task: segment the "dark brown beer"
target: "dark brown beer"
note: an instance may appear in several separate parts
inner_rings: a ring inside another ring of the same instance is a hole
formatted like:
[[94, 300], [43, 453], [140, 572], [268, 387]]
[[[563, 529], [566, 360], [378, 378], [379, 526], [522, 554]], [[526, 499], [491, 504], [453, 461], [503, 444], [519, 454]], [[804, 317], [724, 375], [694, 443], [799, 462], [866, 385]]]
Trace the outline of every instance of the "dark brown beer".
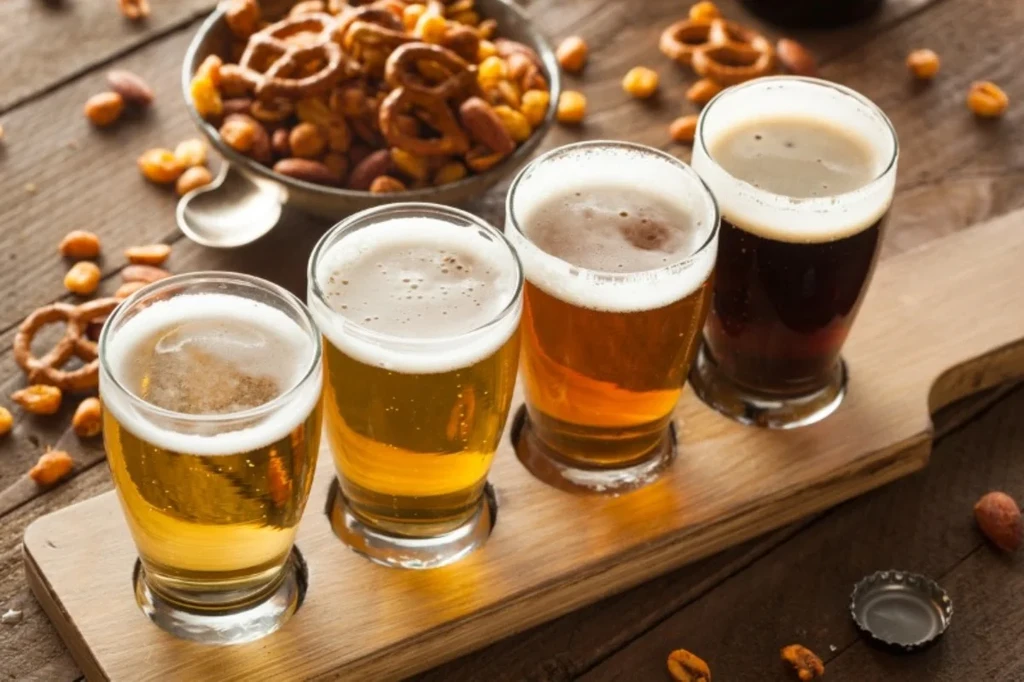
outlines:
[[[694, 386], [714, 406], [741, 420], [775, 426], [809, 423], [836, 408], [844, 387], [839, 354], [865, 293], [876, 259], [894, 188], [896, 142], [886, 118], [866, 100], [842, 87], [811, 79], [779, 78], [740, 88], [715, 100], [704, 112], [693, 164], [717, 196], [722, 216], [715, 284]], [[757, 416], [775, 409], [777, 419]]]

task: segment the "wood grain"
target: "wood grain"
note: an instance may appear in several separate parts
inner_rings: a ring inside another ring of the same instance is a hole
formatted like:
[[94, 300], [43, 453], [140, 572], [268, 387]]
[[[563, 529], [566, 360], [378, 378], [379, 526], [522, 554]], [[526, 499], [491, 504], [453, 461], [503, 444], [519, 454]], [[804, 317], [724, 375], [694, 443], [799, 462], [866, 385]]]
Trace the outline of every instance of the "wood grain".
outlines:
[[[949, 368], [1012, 346], [1018, 352], [1001, 356], [1007, 365], [1024, 373], [1024, 320], [995, 314], [1021, 303], [1024, 293], [1002, 285], [1024, 257], [1023, 212], [964, 232], [882, 264], [848, 346], [847, 361], [852, 373], [849, 397], [827, 422], [793, 432], [773, 432], [741, 427], [706, 409], [690, 395], [682, 402], [676, 420], [681, 456], [665, 477], [643, 490], [618, 498], [567, 495], [533, 480], [515, 461], [504, 440], [491, 477], [501, 505], [500, 520], [486, 546], [455, 566], [423, 573], [389, 571], [365, 562], [336, 541], [323, 514], [307, 514], [297, 536], [321, 596], [309, 598], [289, 628], [256, 645], [213, 650], [173, 639], [155, 628], [143, 628], [126, 580], [135, 554], [114, 498], [108, 495], [40, 519], [26, 531], [25, 548], [41, 575], [36, 595], [45, 603], [56, 593], [61, 602], [47, 607], [51, 615], [68, 613], [64, 635], [82, 634], [89, 646], [73, 638], [69, 643], [82, 666], [92, 655], [106, 675], [118, 680], [137, 675], [144, 660], [149, 673], [163, 679], [204, 677], [229, 668], [233, 676], [296, 674], [307, 677], [341, 674], [389, 679], [421, 669], [614, 592], [848, 498], [923, 466], [931, 440], [927, 397], [934, 382]], [[322, 455], [310, 508], [321, 510], [332, 463]], [[945, 382], [944, 398], [984, 387], [984, 383]], [[106, 550], [84, 575], [81, 557], [102, 541]], [[942, 322], [971, 314], [979, 319], [975, 325], [949, 329]], [[975, 266], [948, 273], [949, 260], [961, 256]], [[127, 651], [117, 643], [131, 631], [137, 644]], [[349, 606], [343, 623], [336, 618], [335, 603]], [[992, 240], [1003, 245], [998, 254], [989, 254]]]

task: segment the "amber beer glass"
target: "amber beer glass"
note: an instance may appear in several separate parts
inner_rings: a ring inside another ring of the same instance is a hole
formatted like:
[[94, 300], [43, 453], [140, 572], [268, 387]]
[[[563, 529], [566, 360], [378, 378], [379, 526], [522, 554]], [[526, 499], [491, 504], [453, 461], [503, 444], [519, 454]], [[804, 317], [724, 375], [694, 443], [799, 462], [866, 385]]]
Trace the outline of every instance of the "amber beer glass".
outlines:
[[176, 276], [145, 287], [121, 304], [106, 323], [100, 341], [100, 391], [104, 406], [104, 439], [113, 480], [140, 557], [135, 583], [136, 597], [144, 612], [157, 624], [177, 636], [209, 643], [247, 642], [277, 630], [296, 609], [305, 583], [292, 550], [296, 529], [308, 497], [320, 441], [321, 339], [304, 305], [290, 293], [269, 282], [241, 274], [208, 272]]
[[724, 91], [706, 106], [699, 121], [692, 163], [716, 196], [723, 216], [712, 305], [691, 382], [702, 400], [738, 421], [776, 428], [788, 428], [816, 422], [837, 409], [845, 390], [846, 376], [840, 353], [872, 275], [894, 190], [898, 152], [896, 134], [883, 112], [866, 98], [845, 87], [815, 79], [780, 77], [759, 79]]
[[718, 216], [714, 198], [690, 167], [661, 151], [628, 143], [597, 141], [564, 146], [533, 161], [515, 180], [508, 194], [506, 232], [520, 254], [527, 282], [524, 307], [522, 369], [528, 416], [517, 450], [521, 460], [537, 477], [559, 487], [604, 492], [631, 489], [656, 478], [675, 452], [670, 431], [671, 416], [680, 397], [706, 315], [718, 237]]
[[430, 204], [395, 204], [354, 214], [327, 233], [314, 250], [309, 267], [309, 306], [325, 338], [325, 404], [327, 433], [337, 467], [340, 487], [331, 515], [336, 533], [350, 546], [378, 563], [407, 568], [430, 568], [453, 562], [482, 544], [490, 533], [493, 513], [484, 496], [487, 475], [509, 411], [518, 363], [522, 276], [517, 256], [501, 233], [487, 223], [463, 211]]

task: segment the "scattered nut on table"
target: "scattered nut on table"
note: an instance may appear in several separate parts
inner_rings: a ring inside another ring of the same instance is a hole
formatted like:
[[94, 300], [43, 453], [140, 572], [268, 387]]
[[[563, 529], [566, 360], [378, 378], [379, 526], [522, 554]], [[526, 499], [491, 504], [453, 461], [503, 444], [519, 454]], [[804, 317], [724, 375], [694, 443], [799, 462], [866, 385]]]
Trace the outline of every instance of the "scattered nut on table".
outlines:
[[171, 246], [166, 244], [160, 243], [140, 246], [133, 246], [125, 249], [124, 254], [127, 260], [133, 264], [151, 265], [156, 266], [161, 265], [169, 256], [171, 252]]
[[79, 260], [96, 258], [99, 254], [101, 249], [101, 243], [97, 234], [84, 230], [72, 230], [62, 239], [58, 247], [59, 252], [63, 257]]
[[995, 118], [1001, 116], [1009, 106], [1009, 97], [998, 85], [988, 81], [973, 82], [967, 96], [967, 106], [976, 116], [987, 118]]
[[698, 21], [708, 21], [721, 16], [720, 10], [714, 3], [707, 0], [695, 3], [690, 7], [688, 15], [691, 20]]
[[81, 402], [76, 409], [72, 419], [72, 427], [76, 435], [81, 438], [89, 438], [94, 437], [100, 434], [102, 430], [102, 407], [100, 401], [97, 397], [88, 397]]
[[781, 38], [776, 45], [776, 52], [779, 60], [784, 68], [792, 74], [811, 77], [819, 76], [819, 72], [816, 60], [809, 50], [797, 41], [787, 38]]
[[213, 181], [212, 173], [206, 168], [202, 166], [194, 166], [189, 168], [177, 179], [175, 187], [177, 195], [182, 196], [194, 190], [207, 185]]
[[975, 519], [980, 529], [993, 545], [1006, 552], [1014, 552], [1020, 547], [1023, 533], [1021, 511], [1013, 498], [1002, 492], [994, 491], [988, 493], [979, 499], [974, 508]]
[[918, 49], [909, 53], [906, 59], [906, 64], [912, 75], [916, 78], [922, 80], [931, 80], [938, 73], [940, 66], [940, 60], [937, 54], [933, 51], [929, 49]]
[[140, 171], [148, 181], [158, 184], [167, 184], [174, 183], [185, 170], [184, 166], [171, 150], [163, 148], [155, 148], [146, 151], [137, 160]]
[[174, 156], [184, 167], [188, 168], [205, 165], [207, 160], [207, 145], [205, 141], [199, 138], [192, 138], [181, 141], [174, 149]]
[[792, 644], [781, 649], [780, 653], [781, 659], [791, 665], [796, 675], [801, 682], [806, 682], [823, 676], [825, 671], [824, 665], [820, 658], [804, 646], [797, 644]]
[[79, 261], [72, 266], [65, 275], [64, 280], [64, 286], [71, 292], [81, 296], [85, 296], [90, 295], [95, 292], [98, 287], [101, 277], [101, 272], [98, 266], [91, 261]]
[[0, 436], [7, 435], [12, 430], [13, 424], [13, 417], [11, 413], [7, 408], [0, 406]]
[[85, 116], [94, 126], [103, 127], [111, 125], [119, 119], [124, 110], [125, 104], [122, 96], [116, 92], [104, 92], [92, 96], [86, 102], [84, 109]]
[[637, 66], [629, 70], [624, 77], [622, 81], [623, 90], [632, 97], [640, 99], [647, 99], [654, 95], [658, 88], [659, 78], [657, 72], [649, 68], [641, 66]]
[[723, 90], [722, 86], [709, 78], [702, 78], [689, 87], [685, 95], [687, 100], [699, 106], [705, 105], [716, 95]]
[[670, 653], [667, 660], [667, 666], [669, 674], [675, 682], [711, 682], [711, 673], [706, 662], [694, 654], [684, 649], [677, 649]]
[[147, 284], [169, 277], [170, 273], [158, 267], [142, 264], [131, 264], [122, 269], [121, 274], [124, 282], [141, 282]]
[[133, 281], [131, 282], [126, 282], [120, 285], [114, 294], [114, 298], [121, 300], [127, 298], [140, 289], [146, 286], [147, 282], [137, 281]]
[[585, 41], [580, 36], [569, 36], [562, 41], [558, 46], [556, 50], [556, 56], [559, 63], [563, 70], [572, 73], [577, 73], [583, 70], [586, 63], [588, 55], [588, 47]]
[[147, 83], [139, 76], [127, 70], [120, 69], [107, 72], [107, 82], [111, 90], [119, 94], [126, 103], [144, 107], [150, 106], [154, 99], [154, 93]]
[[694, 140], [699, 116], [691, 114], [677, 118], [670, 124], [669, 131], [671, 139], [676, 142], [686, 144], [691, 144]]
[[12, 400], [26, 411], [33, 414], [42, 415], [51, 415], [59, 411], [62, 400], [62, 390], [54, 386], [39, 384], [35, 384], [14, 392], [11, 396]]
[[39, 485], [46, 486], [52, 485], [66, 476], [73, 468], [73, 460], [67, 452], [56, 450], [47, 450], [28, 473], [29, 477]]
[[569, 124], [577, 124], [582, 122], [586, 113], [587, 101], [585, 96], [578, 91], [566, 90], [561, 92], [558, 102], [556, 115], [559, 122]]

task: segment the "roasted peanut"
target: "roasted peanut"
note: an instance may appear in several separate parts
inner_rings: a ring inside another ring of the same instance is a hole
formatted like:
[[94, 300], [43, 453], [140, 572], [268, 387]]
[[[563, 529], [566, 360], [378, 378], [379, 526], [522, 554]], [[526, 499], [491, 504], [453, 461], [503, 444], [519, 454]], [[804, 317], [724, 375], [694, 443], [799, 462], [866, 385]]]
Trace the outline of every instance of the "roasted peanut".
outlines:
[[442, 42], [447, 26], [444, 18], [433, 14], [425, 13], [420, 18], [417, 23], [413, 33], [427, 43], [438, 44]]
[[686, 93], [686, 98], [695, 104], [702, 106], [708, 102], [723, 89], [721, 85], [708, 78], [702, 78], [689, 87]]
[[709, 21], [721, 16], [719, 9], [714, 3], [707, 0], [704, 0], [691, 6], [688, 13], [689, 19], [696, 21]]
[[509, 73], [508, 66], [504, 60], [496, 55], [487, 58], [478, 66], [478, 80], [485, 88], [495, 86], [499, 81], [508, 77]]
[[671, 652], [667, 660], [667, 666], [669, 674], [675, 682], [711, 682], [711, 675], [707, 663], [700, 658], [685, 649], [679, 649]]
[[101, 272], [98, 266], [94, 263], [90, 261], [79, 261], [69, 269], [64, 278], [64, 286], [73, 293], [83, 296], [89, 295], [95, 292], [99, 284], [101, 277]]
[[125, 102], [144, 107], [150, 105], [155, 97], [152, 90], [142, 78], [127, 70], [113, 70], [107, 73], [107, 81], [112, 90], [120, 95]]
[[478, 63], [482, 62], [488, 58], [497, 55], [497, 49], [494, 44], [494, 43], [488, 40], [481, 40], [478, 47], [476, 62]]
[[147, 150], [139, 157], [137, 162], [141, 172], [146, 179], [157, 184], [167, 184], [175, 182], [186, 169], [171, 150], [160, 148]]
[[521, 95], [520, 110], [532, 127], [537, 127], [545, 120], [550, 103], [550, 93], [545, 90], [528, 90]]
[[204, 119], [208, 121], [216, 119], [223, 114], [223, 101], [210, 71], [204, 71], [200, 69], [190, 82], [190, 96], [197, 113]]
[[76, 409], [72, 419], [72, 427], [76, 435], [81, 438], [90, 438], [99, 435], [102, 430], [102, 411], [101, 404], [98, 398], [94, 397], [88, 397], [81, 402]]
[[466, 166], [462, 163], [458, 161], [451, 161], [442, 165], [435, 173], [433, 179], [433, 184], [438, 186], [458, 181], [467, 176], [468, 172]]
[[635, 98], [644, 99], [651, 97], [657, 91], [659, 80], [658, 74], [653, 70], [646, 67], [638, 66], [629, 70], [622, 80], [622, 86], [624, 91], [631, 96]]
[[782, 660], [790, 664], [801, 681], [806, 682], [823, 676], [825, 671], [823, 663], [819, 657], [802, 645], [794, 644], [781, 648], [780, 655]]
[[180, 196], [183, 196], [194, 190], [207, 185], [213, 181], [213, 177], [210, 171], [203, 166], [194, 166], [186, 170], [177, 180], [175, 186], [176, 193]]
[[13, 424], [13, 417], [10, 411], [4, 407], [0, 407], [0, 436], [7, 435], [12, 430]]
[[386, 175], [382, 175], [374, 179], [371, 183], [369, 190], [373, 194], [400, 192], [407, 190], [406, 185], [396, 178]]
[[429, 170], [428, 160], [424, 157], [414, 155], [400, 148], [391, 148], [390, 153], [392, 164], [398, 171], [415, 180], [422, 180], [427, 178], [429, 174]]
[[60, 389], [54, 386], [38, 384], [29, 386], [23, 389], [16, 391], [11, 395], [11, 399], [26, 411], [33, 414], [42, 415], [53, 415], [60, 409], [62, 398], [62, 393]]
[[231, 0], [225, 12], [225, 19], [231, 32], [237, 37], [243, 39], [249, 38], [257, 29], [261, 19], [260, 5], [256, 0]]
[[115, 298], [122, 300], [127, 298], [140, 289], [146, 286], [147, 282], [137, 281], [126, 282], [119, 286], [114, 295]]
[[252, 149], [257, 133], [256, 129], [258, 125], [256, 121], [245, 115], [233, 115], [226, 120], [220, 128], [219, 132], [222, 139], [229, 147], [243, 154], [247, 153]]
[[489, 40], [493, 38], [497, 30], [497, 21], [493, 18], [488, 18], [482, 20], [476, 27], [477, 32], [480, 37], [485, 40]]
[[166, 244], [159, 243], [141, 246], [135, 246], [125, 249], [124, 254], [127, 260], [133, 264], [140, 264], [157, 266], [162, 264], [169, 256], [171, 252], [171, 247]]
[[504, 159], [507, 156], [499, 152], [495, 152], [482, 144], [471, 149], [465, 156], [465, 162], [471, 169], [478, 173], [482, 173], [488, 170]]
[[676, 142], [680, 143], [689, 144], [694, 141], [698, 119], [698, 115], [687, 115], [675, 119], [670, 125], [669, 130], [671, 139]]
[[111, 125], [119, 119], [124, 109], [124, 98], [116, 92], [105, 92], [93, 96], [88, 99], [84, 107], [84, 114], [91, 123], [99, 128]]
[[141, 264], [133, 264], [125, 267], [121, 273], [123, 282], [140, 282], [147, 284], [169, 277], [170, 273], [158, 267]]
[[1001, 116], [1008, 109], [1009, 100], [1008, 96], [1000, 87], [989, 81], [973, 82], [967, 96], [967, 106], [976, 116], [987, 118], [993, 118]]
[[470, 10], [452, 13], [449, 18], [454, 21], [464, 25], [473, 27], [478, 25], [480, 22], [480, 16], [476, 11]]
[[39, 485], [46, 486], [54, 484], [66, 476], [73, 469], [73, 460], [66, 451], [47, 450], [28, 473], [29, 477]]
[[557, 107], [557, 118], [559, 122], [567, 124], [577, 124], [582, 122], [585, 116], [587, 102], [585, 96], [578, 91], [566, 90], [560, 94]]
[[563, 70], [572, 73], [579, 73], [585, 66], [588, 54], [588, 47], [585, 41], [579, 36], [571, 36], [564, 39], [558, 46], [556, 50], [556, 56], [559, 63]]
[[524, 115], [520, 112], [505, 105], [498, 105], [493, 108], [505, 129], [513, 140], [517, 142], [522, 142], [529, 138], [532, 131], [530, 124]]
[[72, 230], [61, 241], [58, 248], [61, 255], [67, 258], [78, 260], [95, 258], [100, 254], [101, 245], [99, 237], [94, 233], [83, 230]]
[[175, 158], [186, 168], [205, 165], [207, 158], [207, 146], [204, 140], [197, 138], [191, 138], [181, 142], [175, 147], [174, 154]]
[[216, 89], [220, 89], [222, 85], [222, 67], [225, 66], [222, 59], [217, 54], [210, 54], [200, 64], [193, 77], [208, 79]]
[[150, 15], [150, 9], [148, 0], [118, 0], [119, 9], [124, 17], [133, 21], [144, 19]]
[[288, 141], [292, 156], [300, 158], [316, 158], [322, 155], [327, 145], [326, 137], [320, 127], [312, 123], [302, 122], [297, 125], [290, 131]]
[[414, 3], [405, 6], [403, 10], [402, 21], [406, 31], [413, 31], [416, 27], [420, 19], [423, 15], [426, 9], [425, 4]]
[[914, 77], [921, 80], [930, 80], [936, 75], [940, 67], [940, 61], [938, 55], [933, 51], [929, 49], [918, 49], [909, 53], [906, 60], [906, 65]]
[[492, 93], [496, 100], [492, 100], [496, 104], [501, 103], [505, 104], [518, 111], [521, 106], [521, 95], [519, 87], [515, 84], [507, 80], [503, 80], [498, 82]]

